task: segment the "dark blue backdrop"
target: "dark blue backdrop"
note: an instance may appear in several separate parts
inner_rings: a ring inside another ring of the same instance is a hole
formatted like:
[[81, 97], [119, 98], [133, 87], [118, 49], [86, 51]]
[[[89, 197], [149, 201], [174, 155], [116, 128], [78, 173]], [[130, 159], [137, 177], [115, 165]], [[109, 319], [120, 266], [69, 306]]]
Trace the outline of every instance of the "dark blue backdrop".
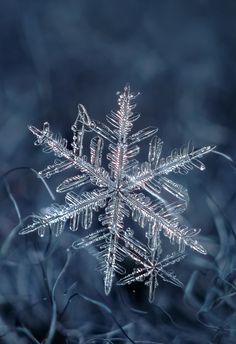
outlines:
[[[97, 1], [83, 0], [51, 1], [1, 0], [0, 6], [0, 169], [2, 176], [8, 171], [17, 167], [30, 167], [40, 170], [49, 162], [49, 157], [33, 146], [33, 139], [27, 128], [28, 123], [40, 126], [44, 121], [49, 121], [53, 129], [69, 138], [71, 125], [76, 117], [78, 103], [83, 103], [94, 118], [102, 120], [110, 110], [116, 108], [116, 93], [128, 81], [134, 91], [140, 91], [137, 110], [143, 115], [136, 128], [154, 125], [159, 127], [159, 135], [165, 142], [165, 153], [191, 139], [196, 147], [211, 144], [228, 157], [213, 154], [206, 159], [207, 170], [202, 173], [195, 171], [187, 176], [184, 181], [189, 190], [191, 202], [186, 216], [192, 225], [202, 227], [202, 238], [210, 254], [203, 258], [193, 253], [178, 269], [178, 274], [186, 286], [183, 291], [165, 284], [160, 286], [155, 303], [149, 306], [146, 301], [146, 289], [138, 285], [133, 288], [115, 288], [109, 297], [104, 296], [101, 276], [94, 269], [94, 260], [85, 252], [73, 253], [69, 266], [59, 282], [56, 290], [57, 320], [53, 343], [217, 343], [236, 343], [236, 311], [235, 294], [236, 290], [235, 201], [235, 165], [229, 158], [235, 159], [236, 93], [236, 2], [212, 0], [161, 1], [155, 0]], [[77, 236], [66, 233], [58, 240], [40, 239], [36, 236], [20, 237], [16, 235], [18, 220], [13, 201], [17, 203], [21, 216], [25, 217], [50, 203], [50, 198], [45, 188], [32, 171], [23, 168], [11, 172], [1, 180], [0, 234], [1, 238], [0, 283], [0, 343], [42, 343], [47, 336], [52, 316], [52, 287], [66, 260], [66, 249]], [[57, 183], [49, 181], [53, 191]]]

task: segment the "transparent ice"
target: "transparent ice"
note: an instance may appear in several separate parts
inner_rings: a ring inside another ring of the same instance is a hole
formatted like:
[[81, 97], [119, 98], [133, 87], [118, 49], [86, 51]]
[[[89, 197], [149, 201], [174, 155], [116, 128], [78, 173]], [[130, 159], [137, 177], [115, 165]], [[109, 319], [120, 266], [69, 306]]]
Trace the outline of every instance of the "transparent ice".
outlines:
[[[99, 270], [103, 273], [105, 293], [109, 295], [114, 281], [115, 273], [122, 275], [117, 284], [122, 285], [143, 280], [149, 289], [149, 301], [153, 302], [159, 278], [178, 286], [182, 285], [173, 272], [166, 269], [186, 257], [185, 248], [188, 247], [202, 254], [206, 254], [204, 247], [197, 241], [196, 237], [200, 230], [183, 225], [181, 215], [186, 209], [189, 201], [188, 190], [168, 177], [173, 173], [186, 174], [194, 168], [204, 170], [205, 166], [199, 159], [215, 148], [208, 146], [195, 150], [190, 143], [178, 150], [174, 149], [166, 158], [161, 157], [163, 143], [158, 137], [156, 128], [148, 127], [137, 132], [132, 132], [134, 122], [139, 118], [139, 114], [133, 112], [135, 107], [134, 100], [137, 95], [132, 94], [128, 85], [118, 95], [118, 110], [106, 116], [109, 126], [98, 121], [92, 120], [82, 105], [78, 107], [79, 111], [75, 122], [72, 126], [73, 140], [69, 148], [66, 140], [51, 132], [48, 123], [44, 123], [42, 130], [29, 126], [30, 131], [36, 136], [35, 145], [42, 145], [45, 153], [53, 152], [57, 159], [38, 174], [47, 178], [70, 169], [74, 170], [74, 176], [65, 179], [57, 188], [57, 192], [65, 192], [65, 205], [53, 204], [40, 214], [34, 216], [33, 222], [21, 230], [19, 234], [25, 234], [36, 231], [42, 238], [48, 228], [56, 237], [62, 233], [67, 223], [71, 231], [76, 231], [81, 228], [88, 229], [92, 226], [94, 213], [104, 209], [102, 214], [98, 218], [101, 226], [91, 233], [72, 243], [75, 249], [89, 248], [92, 244], [97, 248], [96, 255], [99, 262]], [[141, 163], [135, 159], [140, 150], [139, 142], [151, 138], [147, 160]], [[130, 217], [144, 229], [145, 236], [143, 240], [137, 239], [136, 229], [125, 228], [125, 219]], [[84, 155], [85, 133], [91, 133], [95, 135], [90, 142], [90, 157]], [[132, 273], [126, 274], [123, 261], [127, 258], [132, 259], [135, 267]], [[163, 240], [164, 236], [170, 240], [171, 253], [163, 254]], [[104, 168], [103, 159], [104, 141], [108, 144], [108, 153], [106, 157], [109, 162], [107, 169]], [[93, 186], [93, 190], [89, 192], [80, 192], [79, 187], [89, 184]]]

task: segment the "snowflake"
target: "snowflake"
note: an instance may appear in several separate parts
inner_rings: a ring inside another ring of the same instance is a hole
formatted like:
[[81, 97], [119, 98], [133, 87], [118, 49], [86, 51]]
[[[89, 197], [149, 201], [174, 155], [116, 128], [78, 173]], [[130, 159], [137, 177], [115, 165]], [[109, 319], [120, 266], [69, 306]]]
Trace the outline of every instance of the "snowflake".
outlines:
[[[158, 285], [158, 278], [178, 286], [182, 285], [173, 272], [165, 269], [185, 258], [185, 246], [206, 255], [205, 248], [195, 239], [200, 230], [189, 228], [182, 224], [181, 214], [186, 210], [189, 201], [187, 189], [166, 177], [173, 172], [185, 174], [195, 167], [203, 171], [205, 166], [199, 159], [211, 151], [215, 147], [207, 146], [196, 150], [189, 144], [178, 150], [174, 149], [168, 157], [160, 158], [163, 142], [156, 136], [157, 128], [149, 127], [132, 134], [133, 123], [139, 118], [139, 114], [133, 112], [135, 106], [133, 102], [137, 95], [132, 94], [129, 86], [125, 86], [124, 91], [118, 94], [118, 110], [106, 116], [107, 121], [114, 129], [98, 121], [92, 121], [83, 106], [79, 105], [78, 115], [72, 128], [73, 134], [73, 139], [70, 150], [66, 140], [52, 133], [47, 122], [43, 126], [42, 131], [30, 125], [29, 129], [37, 137], [35, 145], [43, 145], [43, 152], [53, 152], [57, 158], [54, 163], [39, 173], [42, 177], [48, 178], [53, 175], [74, 168], [77, 174], [64, 180], [57, 188], [57, 192], [66, 192], [64, 205], [53, 204], [45, 211], [34, 217], [33, 222], [21, 230], [19, 234], [25, 234], [36, 231], [43, 238], [46, 229], [50, 229], [56, 236], [61, 235], [67, 222], [71, 231], [76, 231], [81, 226], [85, 229], [91, 228], [93, 221], [93, 213], [104, 207], [104, 213], [97, 217], [102, 227], [73, 243], [75, 249], [88, 248], [92, 245], [97, 247], [96, 256], [99, 261], [99, 269], [103, 272], [105, 293], [109, 294], [113, 283], [115, 272], [122, 275], [127, 274], [122, 262], [127, 258], [131, 259], [136, 266], [133, 272], [121, 278], [117, 283], [121, 285], [143, 280], [149, 289], [149, 302], [154, 300], [155, 290]], [[134, 232], [129, 228], [125, 228], [125, 219], [131, 216], [145, 231], [145, 240], [134, 238]], [[149, 147], [148, 160], [140, 164], [135, 158], [140, 151], [139, 142], [152, 137]], [[83, 154], [84, 148], [84, 137], [86, 133], [95, 134], [90, 143], [90, 158]], [[172, 244], [173, 252], [162, 256], [164, 236], [168, 238]], [[102, 156], [104, 141], [108, 142], [107, 167], [102, 166]], [[75, 193], [75, 189], [89, 183], [93, 188], [91, 192]], [[175, 200], [169, 201], [170, 196]]]

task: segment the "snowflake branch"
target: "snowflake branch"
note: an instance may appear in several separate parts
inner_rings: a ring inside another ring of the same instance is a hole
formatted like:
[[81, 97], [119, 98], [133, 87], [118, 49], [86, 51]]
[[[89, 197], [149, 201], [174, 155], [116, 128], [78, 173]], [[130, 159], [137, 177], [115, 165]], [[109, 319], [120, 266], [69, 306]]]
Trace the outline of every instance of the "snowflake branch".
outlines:
[[107, 240], [107, 249], [105, 252], [105, 279], [104, 277], [105, 293], [108, 295], [110, 292], [114, 275], [114, 270], [118, 269], [119, 271], [119, 266], [117, 266], [117, 252], [118, 248], [119, 232], [123, 227], [123, 220], [125, 215], [128, 216], [127, 210], [124, 207], [124, 205], [118, 194], [114, 194], [110, 201], [106, 210], [106, 214], [99, 218], [103, 226], [107, 226], [111, 234]]
[[99, 207], [104, 207], [108, 198], [111, 197], [112, 193], [106, 190], [96, 190], [91, 192], [85, 192], [79, 197], [73, 192], [67, 194], [66, 199], [67, 205], [62, 206], [55, 204], [48, 208], [46, 214], [38, 215], [34, 215], [34, 222], [21, 230], [19, 234], [23, 235], [31, 232], [38, 231], [40, 236], [44, 236], [46, 228], [51, 228], [53, 232], [56, 236], [61, 234], [64, 228], [66, 221], [70, 218], [70, 229], [74, 231], [78, 229], [80, 214], [83, 228], [89, 228], [92, 223], [92, 214], [93, 210], [97, 211]]
[[129, 194], [127, 195], [122, 195], [126, 203], [133, 212], [138, 212], [139, 216], [143, 217], [147, 222], [154, 224], [156, 221], [160, 223], [165, 235], [172, 241], [178, 243], [180, 250], [184, 250], [185, 246], [188, 246], [202, 254], [206, 254], [206, 250], [197, 241], [191, 238], [198, 234], [200, 230], [191, 229], [179, 227], [177, 221], [170, 221], [164, 218], [166, 217], [160, 215], [160, 213], [154, 211], [153, 207], [152, 207], [143, 200], [143, 194]]
[[[78, 156], [75, 156], [72, 151], [66, 148], [67, 142], [57, 138], [49, 131], [49, 126], [46, 122], [42, 131], [32, 126], [29, 127], [30, 130], [37, 138], [35, 145], [45, 145], [48, 153], [53, 151], [56, 156], [60, 157], [64, 157], [68, 162], [69, 166], [65, 163], [65, 168], [58, 169], [58, 172], [61, 172], [68, 168], [72, 167], [72, 166], [89, 175], [93, 182], [97, 185], [103, 187], [110, 187], [114, 184], [110, 178], [108, 172], [104, 168], [100, 167], [96, 167], [91, 164]], [[50, 175], [50, 170], [47, 176], [48, 178]], [[43, 173], [46, 173], [44, 169]]]
[[[172, 172], [176, 172], [186, 174], [195, 167], [203, 171], [205, 168], [204, 164], [198, 159], [201, 158], [215, 149], [215, 147], [209, 146], [204, 147], [197, 150], [191, 149], [189, 144], [178, 153], [176, 149], [172, 151], [171, 155], [166, 158], [162, 158], [156, 167], [152, 168], [155, 166], [154, 162], [145, 162], [141, 164], [141, 168], [139, 168], [137, 172], [132, 175], [127, 176], [127, 181], [124, 186], [125, 186], [131, 191], [138, 187], [146, 188], [146, 183], [150, 182], [156, 177], [160, 177], [164, 175], [167, 175]], [[159, 160], [159, 153], [156, 158]]]

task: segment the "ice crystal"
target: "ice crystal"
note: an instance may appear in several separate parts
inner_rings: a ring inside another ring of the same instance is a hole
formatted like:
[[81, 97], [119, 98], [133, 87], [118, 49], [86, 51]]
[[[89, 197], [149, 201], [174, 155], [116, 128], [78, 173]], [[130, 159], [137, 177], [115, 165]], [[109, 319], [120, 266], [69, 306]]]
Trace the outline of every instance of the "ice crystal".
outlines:
[[[188, 144], [179, 150], [175, 149], [165, 158], [161, 158], [161, 154], [163, 142], [156, 136], [157, 128], [149, 127], [132, 133], [133, 123], [139, 118], [139, 114], [133, 112], [135, 107], [134, 100], [138, 96], [131, 93], [129, 86], [125, 86], [124, 91], [118, 94], [118, 110], [106, 116], [107, 121], [111, 127], [96, 120], [92, 120], [82, 105], [78, 106], [79, 111], [75, 122], [72, 127], [73, 137], [70, 149], [66, 140], [51, 132], [48, 123], [44, 123], [42, 130], [29, 126], [30, 131], [36, 136], [36, 145], [43, 145], [43, 152], [52, 152], [56, 157], [55, 162], [39, 173], [42, 177], [49, 177], [73, 168], [75, 172], [74, 176], [67, 178], [57, 187], [57, 192], [66, 192], [64, 205], [53, 204], [43, 213], [34, 216], [33, 222], [21, 230], [20, 234], [25, 234], [36, 231], [42, 237], [49, 228], [56, 236], [61, 235], [66, 223], [73, 232], [81, 227], [85, 229], [91, 228], [93, 221], [93, 214], [103, 208], [103, 212], [98, 218], [102, 227], [73, 243], [75, 249], [89, 248], [92, 244], [97, 248], [96, 255], [99, 262], [99, 270], [103, 271], [105, 293], [109, 294], [113, 283], [115, 272], [124, 276], [118, 281], [119, 285], [129, 284], [137, 281], [144, 281], [149, 289], [149, 302], [153, 301], [158, 283], [158, 278], [178, 286], [182, 285], [173, 272], [166, 269], [184, 258], [186, 246], [202, 254], [206, 254], [205, 248], [195, 239], [200, 230], [189, 228], [182, 224], [181, 214], [185, 211], [189, 201], [187, 189], [166, 177], [173, 172], [186, 174], [195, 167], [202, 171], [206, 167], [199, 159], [211, 151], [214, 147], [208, 146], [195, 150], [192, 145]], [[138, 238], [130, 228], [125, 228], [125, 220], [131, 216], [145, 230], [145, 239]], [[151, 137], [147, 161], [140, 163], [135, 158], [140, 150], [139, 143]], [[90, 143], [90, 157], [84, 154], [85, 142], [84, 137], [86, 133], [95, 134]], [[123, 261], [127, 258], [131, 259], [135, 265], [133, 272], [127, 275]], [[108, 152], [106, 157], [109, 162], [106, 169], [102, 163], [102, 157], [104, 141], [108, 143]], [[163, 256], [163, 240], [166, 236], [170, 241], [172, 250]], [[93, 191], [76, 193], [75, 190], [86, 184], [92, 185]], [[170, 201], [170, 195], [174, 200]]]

